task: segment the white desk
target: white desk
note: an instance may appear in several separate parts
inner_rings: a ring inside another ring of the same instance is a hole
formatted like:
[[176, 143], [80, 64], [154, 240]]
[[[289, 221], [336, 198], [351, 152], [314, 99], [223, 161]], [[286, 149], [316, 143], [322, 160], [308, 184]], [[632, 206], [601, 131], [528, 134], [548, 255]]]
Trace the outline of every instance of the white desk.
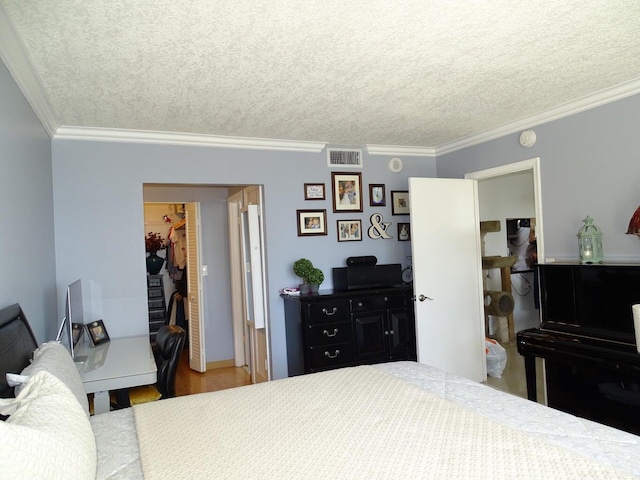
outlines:
[[76, 352], [76, 358], [86, 356], [86, 360], [81, 363], [76, 363], [87, 394], [94, 393], [94, 413], [98, 414], [110, 411], [110, 402], [109, 391], [119, 389], [152, 384], [157, 381], [157, 370], [148, 334], [143, 336], [115, 338], [104, 344], [92, 348], [87, 338]]

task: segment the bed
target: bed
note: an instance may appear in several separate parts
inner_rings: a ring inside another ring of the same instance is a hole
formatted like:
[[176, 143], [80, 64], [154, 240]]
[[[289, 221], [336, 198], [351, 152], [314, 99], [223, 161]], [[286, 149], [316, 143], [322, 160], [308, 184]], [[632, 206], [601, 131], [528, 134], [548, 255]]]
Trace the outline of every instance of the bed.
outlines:
[[[174, 479], [178, 478], [257, 479], [329, 478], [333, 479], [502, 478], [640, 478], [640, 437], [578, 418], [412, 361], [351, 367], [216, 392], [162, 400], [90, 417], [73, 371], [75, 366], [63, 347], [53, 341], [36, 348], [32, 362], [19, 373], [7, 372], [17, 395], [0, 401], [0, 412], [8, 418], [0, 423], [0, 478]], [[0, 370], [6, 364], [0, 351]]]

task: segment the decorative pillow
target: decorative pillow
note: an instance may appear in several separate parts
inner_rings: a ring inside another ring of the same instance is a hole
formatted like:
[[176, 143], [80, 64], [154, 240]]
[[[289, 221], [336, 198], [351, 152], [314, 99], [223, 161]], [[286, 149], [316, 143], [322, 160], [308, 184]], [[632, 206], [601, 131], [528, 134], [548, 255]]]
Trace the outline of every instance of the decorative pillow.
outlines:
[[44, 370], [30, 376], [29, 381], [25, 384], [16, 398], [0, 403], [0, 413], [10, 413], [9, 419], [0, 423], [0, 474], [1, 478], [22, 479], [31, 478], [54, 479], [95, 479], [97, 459], [95, 440], [90, 423], [72, 392], [57, 378]]
[[[34, 351], [33, 356], [32, 363], [20, 373], [24, 376], [31, 376], [40, 371], [46, 371], [55, 376], [65, 384], [76, 397], [88, 417], [89, 415], [89, 408], [87, 396], [78, 370], [68, 350], [59, 342], [52, 341], [43, 344]], [[18, 385], [15, 390], [17, 396], [23, 387]]]

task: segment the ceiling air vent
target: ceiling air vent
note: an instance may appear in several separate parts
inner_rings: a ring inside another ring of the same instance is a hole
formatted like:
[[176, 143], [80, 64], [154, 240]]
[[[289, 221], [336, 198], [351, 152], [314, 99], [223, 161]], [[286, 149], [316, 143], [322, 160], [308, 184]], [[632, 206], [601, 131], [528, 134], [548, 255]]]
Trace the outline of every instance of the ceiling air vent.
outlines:
[[362, 150], [346, 149], [328, 149], [328, 167], [355, 168], [362, 168]]

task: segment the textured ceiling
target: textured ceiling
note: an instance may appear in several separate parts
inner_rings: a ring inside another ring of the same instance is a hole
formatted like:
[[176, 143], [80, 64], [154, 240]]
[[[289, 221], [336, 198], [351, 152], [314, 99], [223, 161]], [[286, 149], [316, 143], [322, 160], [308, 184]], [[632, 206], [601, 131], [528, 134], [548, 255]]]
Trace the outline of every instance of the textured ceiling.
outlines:
[[481, 1], [419, 0], [259, 0], [232, 2], [225, 0], [156, 0], [152, 1], [56, 0], [0, 0], [5, 12], [40, 81], [58, 126], [95, 127], [276, 139], [318, 141], [347, 145], [386, 145], [439, 147], [527, 118], [569, 102], [640, 79], [640, 0], [487, 0]]

